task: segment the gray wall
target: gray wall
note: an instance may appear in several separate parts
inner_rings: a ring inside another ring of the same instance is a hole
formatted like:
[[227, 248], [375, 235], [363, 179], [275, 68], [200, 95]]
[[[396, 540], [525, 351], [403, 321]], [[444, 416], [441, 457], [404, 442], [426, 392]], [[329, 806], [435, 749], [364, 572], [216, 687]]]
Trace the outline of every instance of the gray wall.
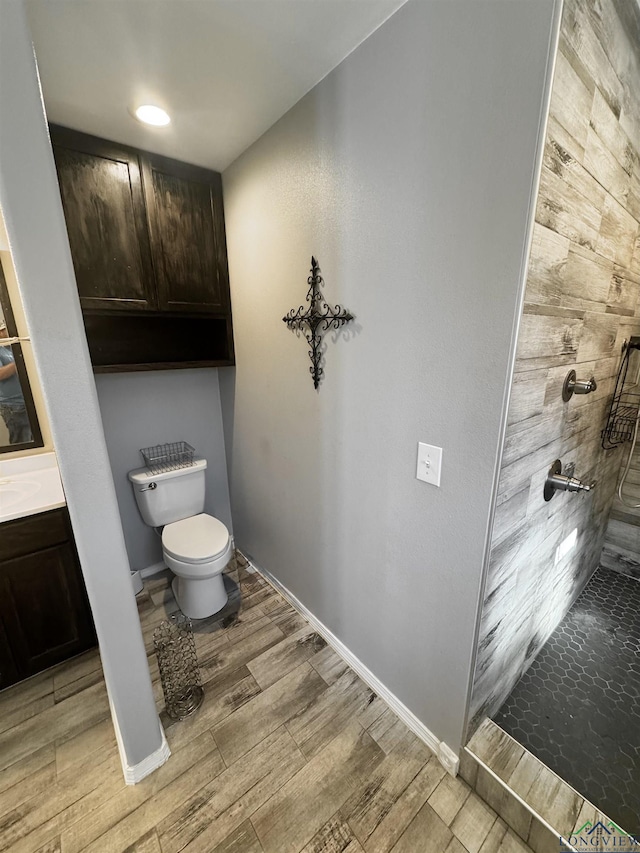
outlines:
[[10, 246], [75, 537], [100, 646], [101, 660], [125, 766], [138, 764], [161, 748], [162, 739], [128, 564], [83, 325], [53, 159], [30, 36], [21, 2], [0, 2], [0, 198]]
[[[637, 39], [626, 34], [611, 0], [593, 4], [577, 0], [565, 0], [525, 299], [512, 392], [479, 645], [472, 704], [475, 720], [498, 709], [598, 566], [621, 457], [621, 451], [603, 451], [600, 440], [625, 338], [640, 333], [640, 51]], [[549, 504], [543, 500], [543, 483], [554, 459], [575, 463], [578, 477], [598, 480], [596, 490], [588, 496], [557, 494]], [[573, 367], [581, 379], [596, 375], [597, 392], [563, 403], [561, 393], [564, 377]], [[556, 548], [573, 530], [577, 531], [577, 546], [557, 563]]]
[[142, 522], [127, 475], [128, 470], [141, 466], [140, 448], [172, 441], [185, 440], [207, 459], [205, 510], [225, 523], [232, 533], [232, 527], [217, 370], [204, 368], [167, 371], [153, 371], [122, 374], [106, 374], [95, 376], [105, 435], [130, 564], [133, 569], [143, 569], [162, 560], [161, 542], [157, 534]]
[[[523, 262], [554, 8], [552, 0], [409, 2], [224, 173], [225, 204], [238, 368], [221, 378], [234, 521], [238, 543], [297, 596], [423, 722], [454, 750], [461, 744], [474, 641], [474, 632], [518, 294], [524, 277]], [[280, 318], [305, 300], [311, 254], [321, 264], [327, 300], [345, 305], [357, 318], [344, 334], [327, 335], [326, 377], [318, 393], [312, 387], [306, 343], [286, 329]], [[417, 440], [445, 447], [441, 489], [415, 480]]]

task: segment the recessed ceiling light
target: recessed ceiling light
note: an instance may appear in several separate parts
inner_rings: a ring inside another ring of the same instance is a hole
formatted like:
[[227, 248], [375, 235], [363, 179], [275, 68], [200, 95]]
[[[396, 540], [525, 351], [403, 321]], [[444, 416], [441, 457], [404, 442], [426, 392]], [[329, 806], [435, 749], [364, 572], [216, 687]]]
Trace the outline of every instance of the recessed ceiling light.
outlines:
[[154, 126], [165, 126], [169, 124], [171, 120], [167, 112], [161, 108], [153, 105], [142, 105], [135, 109], [134, 114], [137, 119], [143, 123]]

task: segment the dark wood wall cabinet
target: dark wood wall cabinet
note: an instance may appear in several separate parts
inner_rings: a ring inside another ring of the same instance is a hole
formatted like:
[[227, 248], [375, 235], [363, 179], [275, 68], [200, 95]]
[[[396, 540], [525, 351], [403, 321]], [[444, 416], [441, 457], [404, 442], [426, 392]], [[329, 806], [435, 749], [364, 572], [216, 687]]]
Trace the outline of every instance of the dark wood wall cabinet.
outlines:
[[96, 645], [95, 633], [66, 508], [62, 508], [2, 523], [0, 542], [0, 690]]
[[51, 126], [51, 136], [68, 234], [92, 361], [97, 372], [234, 364], [233, 342], [221, 174], [57, 126]]

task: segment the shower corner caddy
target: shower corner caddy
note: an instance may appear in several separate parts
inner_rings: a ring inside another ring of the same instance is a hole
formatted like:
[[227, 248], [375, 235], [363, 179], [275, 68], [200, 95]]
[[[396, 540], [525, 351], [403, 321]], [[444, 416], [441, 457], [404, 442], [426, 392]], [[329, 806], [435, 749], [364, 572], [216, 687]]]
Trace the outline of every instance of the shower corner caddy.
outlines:
[[623, 345], [623, 356], [617, 377], [613, 396], [609, 408], [606, 426], [602, 431], [602, 448], [607, 449], [612, 449], [628, 441], [632, 440], [639, 415], [640, 403], [640, 387], [635, 382], [630, 386], [637, 390], [631, 391], [627, 382], [630, 354], [632, 350], [640, 350], [640, 336], [633, 336]]
[[156, 474], [193, 466], [195, 449], [185, 441], [180, 441], [144, 448], [140, 450], [146, 466], [152, 473]]

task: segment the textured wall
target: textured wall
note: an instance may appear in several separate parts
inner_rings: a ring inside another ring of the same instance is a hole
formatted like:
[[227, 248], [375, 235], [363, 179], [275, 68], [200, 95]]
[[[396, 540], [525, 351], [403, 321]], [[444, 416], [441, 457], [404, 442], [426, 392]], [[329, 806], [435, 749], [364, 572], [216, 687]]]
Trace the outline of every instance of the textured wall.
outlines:
[[[496, 711], [597, 567], [621, 456], [620, 451], [602, 451], [600, 437], [624, 338], [640, 332], [640, 241], [640, 66], [636, 44], [623, 27], [610, 0], [565, 0], [524, 306], [512, 390], [472, 700], [472, 712], [477, 716]], [[575, 463], [577, 476], [598, 479], [597, 491], [587, 496], [559, 493], [547, 504], [541, 495], [547, 470], [556, 458]], [[563, 403], [560, 393], [565, 374], [573, 367], [582, 379], [596, 375], [598, 392]], [[576, 528], [578, 536], [576, 548], [554, 566], [556, 547]]]
[[153, 371], [96, 375], [96, 383], [105, 435], [131, 569], [143, 569], [162, 560], [161, 542], [156, 533], [142, 521], [127, 474], [129, 470], [142, 466], [140, 448], [162, 443], [185, 440], [207, 459], [205, 510], [223, 521], [232, 533], [232, 526], [217, 369], [205, 368], [165, 371]]
[[132, 767], [150, 756], [161, 747], [161, 733], [132, 585], [83, 324], [33, 50], [21, 2], [1, 2], [0, 13], [0, 199], [38, 373], [48, 414], [74, 534], [100, 645], [101, 660], [124, 763]]
[[[229, 459], [233, 517], [238, 543], [297, 596], [422, 721], [454, 750], [461, 742], [471, 667], [474, 633], [518, 291], [523, 284], [523, 263], [554, 8], [553, 2], [460, 2], [409, 2], [223, 174], [237, 362], [236, 373], [220, 374]], [[344, 334], [326, 336], [325, 380], [317, 393], [311, 383], [306, 343], [283, 326], [283, 314], [304, 302], [311, 254], [320, 259], [327, 300], [345, 305], [356, 317]], [[445, 447], [441, 489], [415, 480], [418, 439]]]

